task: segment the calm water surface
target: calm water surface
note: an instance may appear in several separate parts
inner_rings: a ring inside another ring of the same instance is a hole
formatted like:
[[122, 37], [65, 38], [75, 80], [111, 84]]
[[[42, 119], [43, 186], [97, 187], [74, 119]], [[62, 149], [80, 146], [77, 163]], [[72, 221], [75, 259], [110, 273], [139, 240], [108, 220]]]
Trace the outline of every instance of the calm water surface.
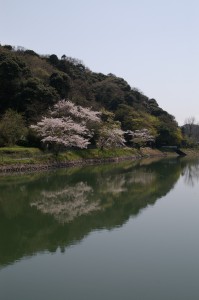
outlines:
[[132, 299], [139, 300], [199, 300], [199, 159], [192, 160], [184, 159], [145, 160], [137, 162], [89, 167], [79, 169], [75, 168], [48, 173], [0, 177], [0, 300], [56, 300], [91, 300], [118, 300]]

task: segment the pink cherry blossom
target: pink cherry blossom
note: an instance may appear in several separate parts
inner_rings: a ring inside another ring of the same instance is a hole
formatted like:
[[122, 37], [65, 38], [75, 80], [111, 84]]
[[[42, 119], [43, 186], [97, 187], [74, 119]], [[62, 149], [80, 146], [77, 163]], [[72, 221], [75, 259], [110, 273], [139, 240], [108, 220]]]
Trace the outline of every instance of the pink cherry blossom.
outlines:
[[30, 126], [41, 138], [41, 142], [62, 145], [67, 147], [71, 147], [86, 148], [90, 142], [89, 141], [92, 136], [93, 136], [95, 123], [100, 123], [100, 113], [96, 111], [93, 111], [89, 108], [84, 108], [80, 106], [77, 106], [68, 100], [62, 100], [57, 103], [49, 113], [51, 117], [43, 117], [42, 120], [35, 125]]

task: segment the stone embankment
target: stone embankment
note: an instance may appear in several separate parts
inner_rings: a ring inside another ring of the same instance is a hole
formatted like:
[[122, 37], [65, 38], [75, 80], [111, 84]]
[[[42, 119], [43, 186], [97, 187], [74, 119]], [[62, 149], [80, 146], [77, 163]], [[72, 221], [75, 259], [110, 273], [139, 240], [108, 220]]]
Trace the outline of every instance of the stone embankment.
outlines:
[[163, 157], [166, 155], [161, 152], [157, 154], [143, 155], [139, 155], [120, 157], [100, 158], [89, 159], [85, 159], [70, 161], [65, 161], [59, 162], [59, 161], [48, 164], [22, 164], [4, 165], [0, 166], [0, 173], [3, 174], [7, 173], [24, 172], [40, 171], [51, 170], [61, 168], [80, 166], [92, 165], [99, 164], [114, 162], [119, 162], [129, 160], [133, 160], [140, 159], [144, 157], [154, 157], [154, 156], [158, 157]]
[[72, 167], [77, 166], [82, 166], [89, 165], [100, 164], [108, 162], [116, 162], [128, 160], [133, 160], [141, 158], [141, 156], [134, 156], [130, 157], [115, 157], [99, 159], [100, 158], [94, 159], [86, 159], [71, 161], [54, 162], [49, 164], [24, 164], [6, 165], [0, 166], [0, 173], [18, 172], [35, 171], [50, 170], [60, 168]]

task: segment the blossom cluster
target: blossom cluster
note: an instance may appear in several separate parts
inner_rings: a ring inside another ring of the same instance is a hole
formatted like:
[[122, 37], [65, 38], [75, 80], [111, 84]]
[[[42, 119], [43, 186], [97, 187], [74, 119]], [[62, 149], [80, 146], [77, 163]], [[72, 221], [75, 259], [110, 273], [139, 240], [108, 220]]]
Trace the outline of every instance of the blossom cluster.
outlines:
[[155, 137], [149, 132], [149, 130], [144, 128], [144, 129], [132, 131], [128, 130], [126, 133], [132, 137], [132, 141], [136, 141], [134, 140], [138, 139], [144, 142], [153, 142], [155, 141]]
[[125, 141], [124, 134], [125, 133], [117, 124], [113, 123], [105, 123], [100, 130], [99, 135], [98, 143], [97, 143], [99, 148], [103, 149], [104, 148], [109, 148], [120, 147], [125, 145]]
[[68, 100], [60, 100], [56, 105], [55, 103], [53, 110], [51, 111], [51, 115], [55, 117], [56, 116], [70, 116], [75, 120], [80, 120], [86, 122], [90, 121], [95, 122], [100, 122], [100, 112], [91, 110], [91, 109], [87, 107], [87, 108], [77, 105]]
[[90, 142], [89, 141], [93, 134], [93, 129], [91, 123], [93, 124], [100, 121], [99, 112], [93, 111], [89, 108], [84, 108], [80, 106], [77, 106], [68, 100], [62, 100], [57, 103], [49, 113], [51, 117], [43, 117], [41, 121], [36, 124], [31, 126], [41, 138], [42, 142], [51, 144], [62, 145], [66, 147], [71, 147], [86, 148]]
[[93, 194], [93, 190], [91, 186], [90, 186], [85, 182], [79, 182], [73, 186], [69, 186], [67, 185], [64, 189], [56, 191], [42, 191], [40, 197], [32, 202], [31, 206], [36, 208], [43, 213], [46, 214], [52, 215], [59, 223], [63, 224], [68, 223], [79, 217], [83, 215], [87, 215], [91, 213], [100, 209], [100, 204], [98, 200], [93, 201], [89, 199]]

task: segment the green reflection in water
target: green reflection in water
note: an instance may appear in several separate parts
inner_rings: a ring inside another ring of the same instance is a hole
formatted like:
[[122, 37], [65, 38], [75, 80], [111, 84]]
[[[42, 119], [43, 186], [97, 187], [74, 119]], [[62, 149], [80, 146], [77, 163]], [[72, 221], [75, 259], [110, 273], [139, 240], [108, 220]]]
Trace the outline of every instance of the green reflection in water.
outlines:
[[0, 265], [4, 266], [14, 262], [26, 256], [30, 256], [43, 251], [55, 252], [59, 246], [64, 253], [66, 247], [81, 240], [92, 231], [104, 228], [109, 229], [121, 226], [131, 217], [136, 215], [149, 205], [153, 205], [157, 200], [168, 193], [174, 186], [181, 174], [185, 174], [185, 182], [193, 184], [198, 175], [198, 165], [193, 161], [173, 159], [155, 160], [143, 160], [138, 162], [104, 165], [55, 171], [50, 173], [0, 177]]

